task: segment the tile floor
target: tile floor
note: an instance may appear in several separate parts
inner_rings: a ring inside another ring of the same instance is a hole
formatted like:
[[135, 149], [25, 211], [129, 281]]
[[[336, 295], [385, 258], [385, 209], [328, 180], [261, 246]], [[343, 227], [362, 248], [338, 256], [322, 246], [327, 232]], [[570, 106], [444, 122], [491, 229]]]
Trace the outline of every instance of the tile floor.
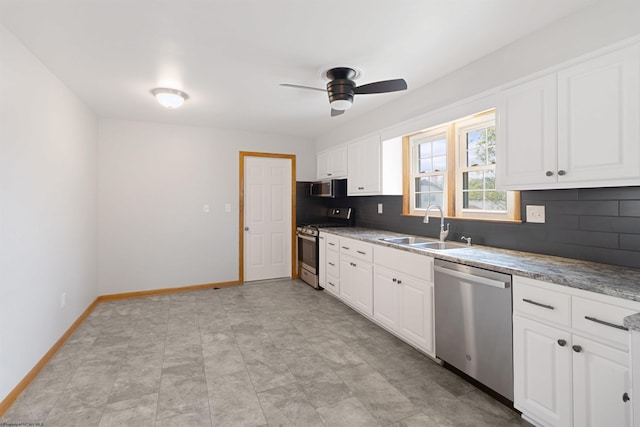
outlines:
[[42, 423], [46, 426], [325, 426], [514, 426], [527, 425], [515, 413], [367, 320], [325, 292], [317, 291], [299, 281], [281, 280], [218, 289], [103, 303], [96, 308], [0, 421], [0, 425], [15, 423]]

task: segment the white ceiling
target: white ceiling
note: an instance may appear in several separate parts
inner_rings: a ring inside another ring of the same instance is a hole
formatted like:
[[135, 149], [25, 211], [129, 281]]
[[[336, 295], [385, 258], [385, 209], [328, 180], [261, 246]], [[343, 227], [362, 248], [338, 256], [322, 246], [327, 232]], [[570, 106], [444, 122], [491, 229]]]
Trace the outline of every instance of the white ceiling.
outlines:
[[[0, 22], [13, 33], [54, 73], [101, 117], [196, 125], [315, 137], [385, 104], [431, 81], [589, 4], [594, 0], [217, 0], [0, 0]], [[342, 116], [331, 118], [327, 97], [323, 93], [280, 87], [280, 82], [322, 87], [327, 83], [318, 73], [324, 66], [355, 65], [364, 71], [357, 84], [404, 77], [410, 87], [406, 93], [356, 96], [353, 107]], [[161, 86], [185, 90], [191, 97], [181, 109], [169, 111], [156, 104], [149, 90]]]

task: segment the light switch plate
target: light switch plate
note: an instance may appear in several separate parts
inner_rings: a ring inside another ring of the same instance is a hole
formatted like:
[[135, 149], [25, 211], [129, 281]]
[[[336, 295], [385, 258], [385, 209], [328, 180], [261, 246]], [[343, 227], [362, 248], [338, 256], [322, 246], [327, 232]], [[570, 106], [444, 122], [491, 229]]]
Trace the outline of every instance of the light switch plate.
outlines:
[[231, 211], [231, 205], [230, 203], [226, 203], [225, 206], [225, 211], [226, 213], [230, 213]]
[[210, 212], [210, 208], [209, 204], [204, 204], [203, 207], [203, 211], [204, 213], [208, 213]]
[[545, 223], [545, 205], [526, 205], [526, 221], [530, 223]]

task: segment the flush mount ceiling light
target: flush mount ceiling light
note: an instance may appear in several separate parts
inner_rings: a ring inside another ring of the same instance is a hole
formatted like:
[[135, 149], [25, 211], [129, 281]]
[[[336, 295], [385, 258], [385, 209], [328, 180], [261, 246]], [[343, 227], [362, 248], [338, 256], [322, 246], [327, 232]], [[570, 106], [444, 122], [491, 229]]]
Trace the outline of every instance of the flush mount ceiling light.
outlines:
[[189, 97], [186, 93], [176, 89], [166, 88], [156, 88], [151, 90], [151, 92], [155, 97], [159, 104], [163, 106], [168, 109], [175, 109], [180, 107]]

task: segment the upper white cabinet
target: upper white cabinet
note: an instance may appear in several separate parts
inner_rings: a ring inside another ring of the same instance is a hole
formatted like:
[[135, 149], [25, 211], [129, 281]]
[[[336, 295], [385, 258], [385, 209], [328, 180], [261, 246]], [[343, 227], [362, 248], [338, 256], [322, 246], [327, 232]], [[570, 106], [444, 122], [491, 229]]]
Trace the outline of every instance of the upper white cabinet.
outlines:
[[347, 146], [340, 146], [317, 154], [317, 179], [338, 179], [347, 177], [348, 169], [348, 161]]
[[640, 181], [640, 55], [640, 46], [634, 45], [587, 60], [501, 92], [498, 103], [497, 183], [500, 188], [516, 190], [521, 189], [569, 188], [597, 186], [639, 185]]
[[529, 186], [544, 186], [556, 183], [557, 157], [557, 147], [556, 128], [557, 116], [556, 75], [549, 75], [509, 89], [501, 94], [497, 110], [497, 122], [498, 140], [496, 169], [499, 186], [505, 188], [523, 188]]
[[398, 195], [402, 194], [402, 142], [400, 138], [382, 141], [379, 135], [374, 135], [348, 144], [348, 171], [347, 192], [349, 196], [366, 195]]

